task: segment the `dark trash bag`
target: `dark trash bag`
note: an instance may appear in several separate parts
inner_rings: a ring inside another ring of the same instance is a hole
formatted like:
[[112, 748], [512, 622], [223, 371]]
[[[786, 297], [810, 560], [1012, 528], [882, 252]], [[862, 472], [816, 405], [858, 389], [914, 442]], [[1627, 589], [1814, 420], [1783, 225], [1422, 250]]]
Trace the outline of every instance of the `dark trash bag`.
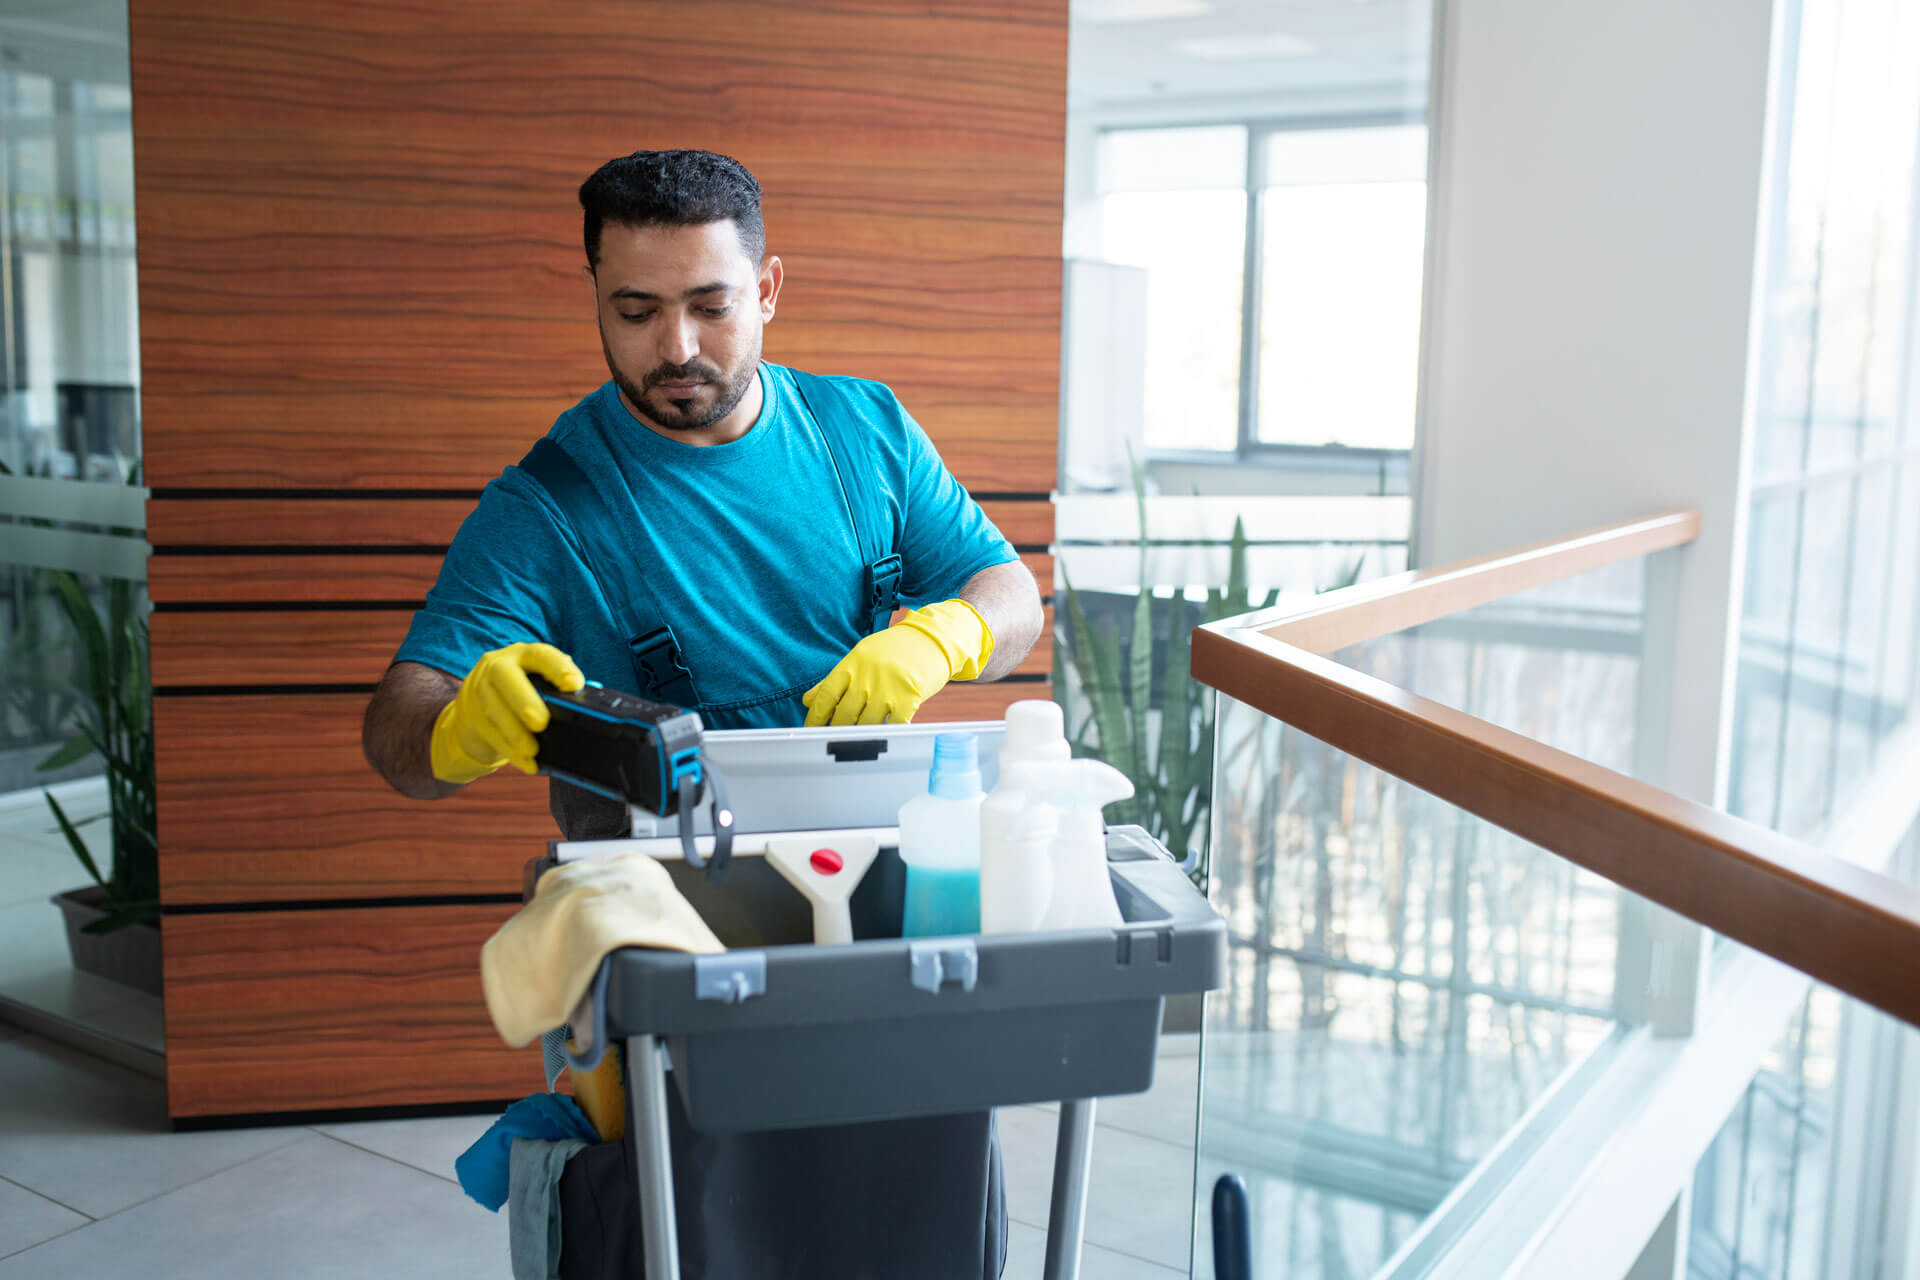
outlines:
[[[1001, 1155], [990, 1112], [741, 1134], [703, 1134], [690, 1130], [675, 1087], [667, 1088], [682, 1280], [999, 1280], [1005, 1264], [1007, 1227]], [[634, 1126], [623, 1143], [588, 1147], [570, 1159], [559, 1183], [563, 1280], [661, 1280], [646, 1275], [635, 1171]]]

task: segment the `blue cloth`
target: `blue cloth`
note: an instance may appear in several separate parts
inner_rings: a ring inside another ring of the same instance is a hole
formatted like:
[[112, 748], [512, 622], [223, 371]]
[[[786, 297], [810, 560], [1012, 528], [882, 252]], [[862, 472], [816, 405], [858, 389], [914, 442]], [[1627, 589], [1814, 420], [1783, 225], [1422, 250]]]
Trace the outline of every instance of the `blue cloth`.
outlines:
[[562, 1227], [557, 1187], [569, 1159], [590, 1144], [575, 1138], [550, 1141], [518, 1137], [510, 1143], [509, 1246], [514, 1280], [558, 1280], [562, 1243]]
[[509, 1197], [512, 1141], [516, 1138], [530, 1138], [548, 1141], [573, 1138], [589, 1143], [598, 1142], [598, 1134], [575, 1102], [567, 1096], [541, 1092], [516, 1102], [471, 1146], [455, 1160], [455, 1172], [462, 1189], [477, 1202], [492, 1211], [498, 1211]]
[[[608, 498], [620, 528], [600, 527], [606, 516], [569, 511], [580, 537], [659, 567], [648, 579], [664, 621], [674, 628], [707, 728], [794, 727], [806, 718], [800, 695], [821, 679], [869, 630], [863, 557], [846, 502], [866, 504], [868, 529], [887, 531], [902, 562], [901, 601], [908, 607], [954, 597], [975, 572], [1018, 558], [887, 387], [870, 381], [837, 379], [855, 413], [823, 408], [818, 430], [795, 390], [793, 371], [762, 363], [763, 409], [751, 431], [734, 443], [698, 448], [663, 437], [635, 419], [609, 382], [562, 415], [549, 434]], [[460, 530], [396, 657], [462, 676], [483, 653], [518, 641], [545, 641], [570, 654], [589, 679], [631, 693], [637, 691], [622, 611], [612, 608], [544, 488], [511, 466], [485, 492]], [[840, 432], [851, 456], [871, 462], [870, 472], [848, 477], [845, 496], [821, 431]]]

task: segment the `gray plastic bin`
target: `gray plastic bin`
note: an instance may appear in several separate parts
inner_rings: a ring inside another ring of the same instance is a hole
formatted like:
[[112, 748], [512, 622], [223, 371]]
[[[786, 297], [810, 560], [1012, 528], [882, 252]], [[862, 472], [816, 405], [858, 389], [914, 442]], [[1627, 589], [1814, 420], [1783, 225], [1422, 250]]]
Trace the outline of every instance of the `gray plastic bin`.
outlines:
[[666, 1078], [689, 1127], [708, 1134], [745, 1133], [964, 1113], [1023, 1103], [1062, 1101], [1046, 1274], [1052, 1280], [1077, 1276], [1093, 1118], [1091, 1099], [1151, 1088], [1164, 997], [1213, 989], [1225, 981], [1225, 924], [1156, 842], [1138, 827], [1116, 827], [1108, 833], [1109, 868], [1124, 922], [1118, 929], [914, 939], [898, 937], [905, 870], [894, 851], [884, 849], [851, 901], [855, 943], [813, 946], [808, 905], [762, 858], [739, 857], [718, 887], [680, 862], [667, 863], [678, 886], [730, 950], [716, 957], [627, 948], [610, 955], [596, 984], [596, 1043], [627, 1043], [630, 1119], [649, 1277], [678, 1277]]

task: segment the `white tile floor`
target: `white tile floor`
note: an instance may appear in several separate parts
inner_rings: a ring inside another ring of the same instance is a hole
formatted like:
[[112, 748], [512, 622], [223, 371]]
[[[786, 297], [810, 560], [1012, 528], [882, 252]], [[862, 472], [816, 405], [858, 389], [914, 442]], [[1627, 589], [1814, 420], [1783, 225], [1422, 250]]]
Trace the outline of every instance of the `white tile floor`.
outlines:
[[[466, 1199], [453, 1180], [452, 1161], [491, 1121], [485, 1116], [333, 1124], [175, 1134], [169, 1129], [161, 1081], [10, 1025], [0, 1007], [0, 1280], [60, 1275], [320, 1280], [324, 1277], [484, 1278], [509, 1276], [505, 1222]], [[1083, 1275], [1090, 1280], [1166, 1280], [1187, 1275], [1193, 1189], [1197, 1037], [1166, 1036], [1153, 1092], [1100, 1103]], [[70, 971], [59, 919], [47, 896], [81, 883], [84, 876], [36, 795], [34, 803], [0, 806], [0, 1001], [15, 1001], [149, 1052], [164, 1050], [159, 1001]], [[1002, 1112], [1001, 1131], [1008, 1175], [1011, 1236], [1006, 1280], [1036, 1280], [1042, 1273], [1054, 1137], [1053, 1108], [1020, 1106]], [[104, 799], [83, 787], [61, 796], [70, 813], [92, 812]]]
[[[336, 1277], [479, 1278], [509, 1275], [505, 1222], [466, 1199], [453, 1180], [452, 1161], [490, 1122], [481, 1116], [175, 1134], [168, 1127], [160, 1082], [28, 1033], [0, 1028], [0, 1280], [33, 1280], [52, 1275], [308, 1280]], [[1090, 1280], [1168, 1280], [1186, 1275], [1193, 1163], [1191, 1136], [1197, 1061], [1192, 1037], [1167, 1037], [1154, 1091], [1104, 1104], [1098, 1129], [1083, 1273]], [[1007, 1280], [1036, 1280], [1042, 1272], [1054, 1131], [1050, 1107], [1017, 1107], [1001, 1112], [1012, 1224]]]
[[[164, 1052], [161, 1000], [123, 985], [75, 972], [71, 967], [61, 915], [48, 899], [55, 893], [85, 885], [89, 880], [58, 828], [38, 790], [7, 796], [0, 804], [0, 1000], [151, 1054]], [[106, 808], [105, 792], [98, 780], [53, 787], [68, 817], [76, 822]], [[108, 839], [104, 823], [79, 828], [90, 846], [103, 854]]]

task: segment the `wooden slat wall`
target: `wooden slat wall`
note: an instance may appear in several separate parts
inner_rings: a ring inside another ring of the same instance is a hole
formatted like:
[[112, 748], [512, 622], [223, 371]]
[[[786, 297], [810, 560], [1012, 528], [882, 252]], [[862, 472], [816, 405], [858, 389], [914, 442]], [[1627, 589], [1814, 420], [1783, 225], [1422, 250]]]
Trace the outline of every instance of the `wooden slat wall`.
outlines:
[[[171, 905], [384, 899], [399, 896], [519, 892], [522, 865], [557, 835], [547, 812], [547, 782], [505, 772], [446, 801], [401, 802], [365, 764], [360, 753], [359, 720], [367, 698], [363, 693], [279, 693], [158, 698], [156, 704], [163, 902]], [[1014, 699], [1034, 696], [1035, 685], [954, 685], [931, 700], [922, 718], [946, 720], [993, 719]], [[292, 776], [291, 752], [298, 752], [298, 776]]]
[[[165, 688], [172, 690], [238, 686], [363, 685], [371, 689], [393, 657], [411, 621], [411, 609], [321, 610], [305, 611], [271, 610], [163, 613], [153, 618], [153, 646], [167, 654]], [[1052, 643], [1049, 629], [1017, 670], [1027, 676], [1044, 676], [1051, 671]]]
[[[469, 493], [423, 498], [404, 496], [311, 498], [261, 497], [155, 496], [147, 506], [148, 535], [154, 544], [181, 551], [242, 546], [249, 548], [302, 548], [348, 545], [444, 550], [479, 497], [479, 489]], [[982, 494], [980, 504], [1002, 533], [1017, 546], [1035, 550], [1050, 546], [1055, 531], [1051, 502], [999, 499]]]
[[[170, 605], [245, 604], [268, 606], [320, 602], [378, 602], [405, 608], [409, 614], [423, 600], [439, 569], [442, 553], [433, 551], [394, 552], [371, 546], [344, 552], [297, 554], [281, 548], [227, 549], [205, 555], [196, 548], [179, 549], [187, 554], [155, 555], [148, 570], [150, 592]], [[1045, 552], [1025, 552], [1021, 556], [1045, 591], [1053, 575], [1052, 556]]]
[[506, 903], [178, 915], [163, 918], [163, 943], [170, 980], [166, 998], [169, 1088], [175, 1116], [233, 1115], [415, 1105], [461, 1099], [480, 1101], [518, 1098], [543, 1087], [539, 1053], [506, 1048], [487, 1019], [475, 957], [481, 944], [515, 909]]
[[[639, 147], [702, 146], [738, 156], [762, 179], [770, 244], [788, 270], [768, 359], [888, 381], [1050, 591], [1065, 78], [1066, 0], [862, 0], [862, 4], [438, 0], [409, 5], [132, 0], [131, 15], [149, 517], [171, 1103], [177, 1118], [498, 1099], [538, 1086], [532, 1057], [500, 1048], [478, 1005], [476, 949], [517, 898], [521, 865], [552, 833], [543, 784], [505, 776], [433, 805], [398, 798], [360, 760], [359, 715], [478, 490], [605, 375], [579, 265], [578, 183], [604, 159]], [[922, 718], [992, 718], [1013, 698], [1045, 694], [1051, 647], [1043, 642], [1014, 683], [948, 689]], [[431, 1028], [417, 1043], [395, 1033], [401, 1023]]]

